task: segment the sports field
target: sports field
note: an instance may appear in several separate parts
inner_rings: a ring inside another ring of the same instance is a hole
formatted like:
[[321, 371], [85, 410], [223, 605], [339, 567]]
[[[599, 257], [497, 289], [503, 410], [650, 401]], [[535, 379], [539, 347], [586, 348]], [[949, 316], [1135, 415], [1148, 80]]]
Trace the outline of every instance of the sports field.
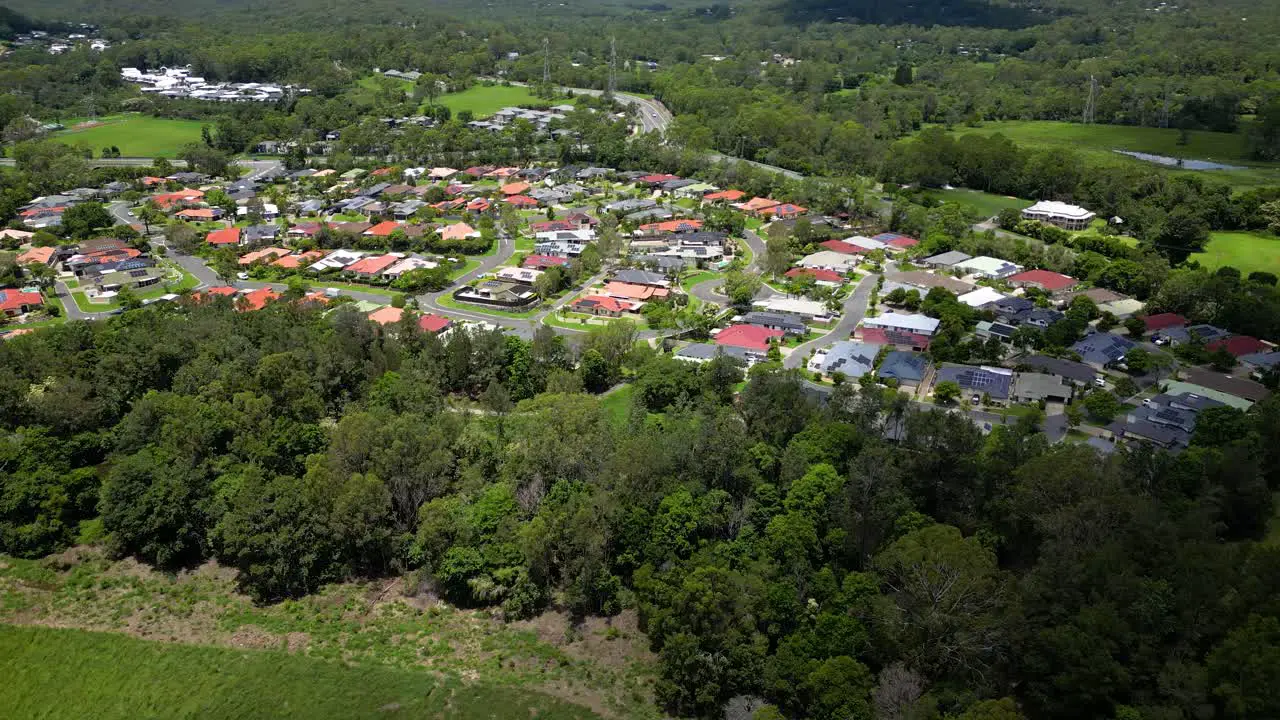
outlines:
[[1205, 252], [1192, 255], [1191, 259], [1200, 262], [1203, 266], [1215, 269], [1222, 266], [1236, 267], [1245, 276], [1254, 271], [1263, 271], [1280, 275], [1280, 238], [1267, 234], [1243, 232], [1214, 232]]
[[68, 129], [60, 131], [53, 136], [56, 140], [70, 144], [86, 144], [98, 157], [104, 147], [117, 147], [124, 157], [176, 157], [184, 145], [201, 141], [202, 121], [160, 118], [137, 114], [126, 114], [67, 124]]
[[488, 117], [504, 107], [510, 106], [548, 104], [547, 100], [536, 97], [526, 87], [495, 85], [491, 86], [477, 85], [460, 92], [446, 94], [436, 99], [435, 103], [448, 107], [455, 116], [461, 111], [470, 110], [476, 118]]
[[0, 703], [5, 717], [59, 719], [199, 718], [203, 720], [242, 718], [411, 718], [442, 717], [466, 719], [540, 718], [574, 720], [595, 717], [590, 711], [536, 692], [461, 683], [429, 673], [375, 665], [354, 665], [310, 658], [277, 650], [239, 650], [144, 641], [121, 635], [74, 630], [0, 625]]
[[1203, 177], [1220, 179], [1242, 187], [1280, 182], [1280, 164], [1257, 163], [1249, 160], [1246, 136], [1242, 133], [1221, 133], [1202, 131], [1189, 131], [1186, 145], [1179, 145], [1180, 133], [1175, 129], [1046, 121], [1001, 121], [983, 123], [977, 128], [957, 127], [953, 133], [958, 136], [973, 134], [989, 135], [999, 133], [1026, 148], [1062, 147], [1078, 151], [1099, 161], [1153, 168], [1166, 168], [1149, 162], [1120, 155], [1116, 150], [1139, 152], [1191, 160], [1204, 160], [1245, 167], [1235, 170], [1190, 171], [1167, 168], [1170, 172], [1193, 173]]

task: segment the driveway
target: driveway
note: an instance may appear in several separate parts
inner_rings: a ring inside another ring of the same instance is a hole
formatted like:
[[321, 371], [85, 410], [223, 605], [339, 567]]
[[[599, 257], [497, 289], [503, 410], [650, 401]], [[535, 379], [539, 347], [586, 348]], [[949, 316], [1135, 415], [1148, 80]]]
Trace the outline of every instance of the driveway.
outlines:
[[848, 339], [856, 327], [862, 320], [866, 312], [870, 294], [876, 285], [879, 275], [869, 274], [863, 278], [855, 289], [844, 302], [841, 317], [834, 328], [821, 337], [797, 346], [784, 360], [784, 368], [802, 368], [810, 352], [838, 341]]

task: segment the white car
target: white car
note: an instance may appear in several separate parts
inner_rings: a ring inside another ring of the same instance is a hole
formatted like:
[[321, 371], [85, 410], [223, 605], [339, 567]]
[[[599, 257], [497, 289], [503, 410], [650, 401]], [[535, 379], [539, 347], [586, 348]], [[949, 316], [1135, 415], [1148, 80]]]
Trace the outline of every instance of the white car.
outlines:
[[1096, 376], [1094, 382], [1095, 386], [1102, 388], [1106, 388], [1106, 378], [1103, 376]]
[[239, 280], [245, 281], [249, 280], [250, 275], [246, 272], [241, 272], [236, 275]]

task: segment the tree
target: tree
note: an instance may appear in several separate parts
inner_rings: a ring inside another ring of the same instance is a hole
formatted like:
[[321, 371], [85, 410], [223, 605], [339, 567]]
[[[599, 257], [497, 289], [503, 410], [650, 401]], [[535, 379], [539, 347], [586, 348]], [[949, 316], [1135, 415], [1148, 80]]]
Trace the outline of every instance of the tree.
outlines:
[[900, 64], [896, 67], [893, 82], [900, 86], [907, 86], [913, 84], [913, 69], [910, 64], [905, 62]]
[[206, 551], [206, 535], [210, 522], [206, 511], [210, 487], [206, 476], [168, 451], [157, 447], [147, 447], [136, 453], [124, 457], [114, 465], [103, 484], [101, 506], [104, 528], [110, 535], [112, 548], [123, 554], [135, 555], [145, 561], [166, 568], [179, 567], [202, 559]]
[[1099, 421], [1109, 423], [1121, 412], [1122, 406], [1118, 399], [1109, 391], [1102, 389], [1095, 389], [1084, 398], [1084, 405], [1092, 418]]
[[733, 305], [740, 307], [749, 307], [755, 296], [763, 286], [761, 278], [757, 274], [740, 271], [732, 271], [726, 274], [724, 282], [724, 290]]
[[73, 205], [64, 211], [62, 217], [63, 230], [71, 237], [81, 239], [92, 237], [98, 230], [112, 226], [113, 220], [109, 212], [99, 203], [87, 202]]
[[1146, 324], [1141, 318], [1135, 317], [1131, 317], [1126, 319], [1123, 323], [1130, 337], [1137, 338], [1142, 338], [1146, 331]]
[[762, 266], [766, 274], [777, 276], [783, 275], [791, 264], [791, 255], [789, 239], [783, 226], [776, 224], [771, 226], [767, 235], [765, 256], [762, 261]]
[[951, 381], [943, 381], [936, 384], [934, 390], [934, 395], [935, 401], [939, 404], [953, 404], [960, 398], [962, 391], [958, 383]]
[[608, 389], [612, 384], [609, 364], [599, 350], [592, 348], [585, 352], [579, 364], [579, 373], [582, 379], [582, 385], [588, 392], [601, 393]]
[[1210, 653], [1207, 665], [1213, 694], [1218, 700], [1226, 717], [1243, 719], [1280, 717], [1280, 619], [1254, 615], [1242, 626], [1232, 631], [1221, 644]]

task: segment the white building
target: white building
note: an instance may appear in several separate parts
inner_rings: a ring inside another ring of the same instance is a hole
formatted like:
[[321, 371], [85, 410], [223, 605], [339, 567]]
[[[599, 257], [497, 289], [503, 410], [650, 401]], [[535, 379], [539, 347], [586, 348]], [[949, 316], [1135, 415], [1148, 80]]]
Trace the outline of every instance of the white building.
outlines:
[[957, 300], [962, 303], [971, 307], [977, 308], [982, 306], [1005, 298], [1005, 295], [989, 287], [980, 287], [973, 291], [959, 296]]
[[1097, 215], [1093, 212], [1078, 206], [1056, 201], [1040, 201], [1021, 211], [1024, 219], [1038, 221], [1054, 225], [1067, 230], [1084, 230]]
[[789, 298], [773, 297], [766, 299], [754, 301], [752, 306], [758, 309], [774, 312], [796, 314], [815, 321], [822, 322], [830, 321], [833, 317], [832, 313], [827, 307], [825, 303], [801, 298]]
[[806, 256], [799, 261], [798, 266], [806, 268], [827, 270], [843, 274], [847, 273], [859, 264], [859, 256], [827, 250], [823, 250]]
[[977, 256], [954, 264], [952, 268], [968, 275], [991, 279], [1003, 279], [1021, 271], [1022, 267], [1018, 265], [1001, 259], [988, 256]]
[[929, 336], [933, 335], [940, 324], [939, 320], [920, 314], [887, 313], [879, 316], [864, 319], [862, 323], [864, 327], [880, 328], [891, 331], [906, 332]]

